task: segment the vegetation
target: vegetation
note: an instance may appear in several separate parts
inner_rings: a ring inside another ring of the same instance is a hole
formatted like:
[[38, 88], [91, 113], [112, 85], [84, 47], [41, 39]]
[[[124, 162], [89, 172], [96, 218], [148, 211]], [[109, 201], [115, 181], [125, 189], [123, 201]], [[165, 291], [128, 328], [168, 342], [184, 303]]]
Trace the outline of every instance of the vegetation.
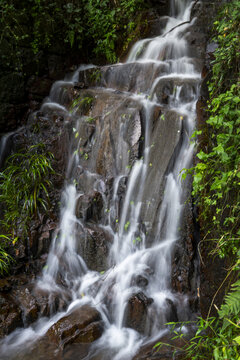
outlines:
[[0, 235], [0, 275], [1, 275], [6, 272], [7, 272], [10, 265], [13, 260], [11, 256], [5, 250], [11, 240], [8, 236], [2, 235]]
[[[199, 161], [197, 165], [188, 172], [193, 173], [193, 196], [197, 198], [200, 211], [200, 221], [205, 243], [211, 243], [212, 256], [228, 257], [232, 259], [233, 264], [229, 270], [224, 282], [226, 286], [226, 282], [235, 271], [235, 281], [225, 298], [224, 303], [218, 311], [218, 317], [209, 318], [210, 308], [207, 319], [199, 318], [197, 325], [198, 330], [192, 340], [186, 340], [181, 332], [181, 327], [177, 330], [177, 324], [171, 324], [174, 334], [174, 338], [182, 338], [185, 342], [183, 349], [186, 355], [186, 359], [213, 359], [217, 360], [240, 359], [240, 283], [239, 276], [240, 254], [240, 113], [239, 107], [240, 101], [240, 95], [239, 90], [240, 86], [239, 77], [240, 51], [239, 31], [240, 13], [240, 0], [235, 0], [225, 4], [214, 24], [214, 41], [219, 45], [214, 54], [215, 58], [212, 64], [212, 76], [209, 85], [208, 117], [207, 126], [202, 133], [203, 142], [197, 155]], [[214, 305], [214, 297], [211, 304]], [[162, 346], [161, 342], [157, 346]]]
[[27, 151], [20, 151], [12, 155], [7, 159], [5, 168], [0, 174], [0, 202], [4, 205], [3, 218], [1, 224], [3, 229], [7, 235], [0, 235], [0, 274], [6, 271], [11, 260], [9, 256], [5, 250], [10, 242], [15, 243], [18, 238], [19, 234], [26, 234], [28, 231], [28, 226], [30, 221], [33, 217], [37, 217], [41, 208], [46, 211], [49, 203], [49, 199], [48, 190], [51, 185], [49, 176], [53, 171], [51, 164], [52, 154], [45, 154], [43, 144], [37, 144], [29, 147]]
[[[46, 0], [0, 0], [0, 11], [1, 15], [0, 22], [0, 42], [1, 54], [0, 61], [3, 68], [19, 71], [22, 71], [23, 58], [26, 54], [26, 49], [30, 47], [37, 61], [39, 52], [55, 48], [56, 40], [66, 48], [70, 50], [73, 48], [83, 50], [85, 54], [94, 53], [99, 58], [103, 58], [110, 62], [115, 62], [117, 58], [116, 51], [116, 43], [121, 43], [123, 47], [132, 40], [131, 34], [135, 31], [137, 15], [145, 6], [143, 0], [75, 0], [68, 2], [61, 0], [50, 1]], [[61, 52], [60, 48], [55, 50]]]

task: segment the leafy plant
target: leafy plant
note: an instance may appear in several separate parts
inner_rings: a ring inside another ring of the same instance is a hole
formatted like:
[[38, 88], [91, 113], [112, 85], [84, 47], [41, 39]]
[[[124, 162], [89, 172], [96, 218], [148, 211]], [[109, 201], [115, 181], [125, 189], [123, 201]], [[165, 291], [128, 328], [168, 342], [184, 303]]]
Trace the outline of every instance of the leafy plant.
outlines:
[[[240, 5], [239, 0], [235, 0], [224, 4], [214, 24], [214, 41], [219, 45], [214, 53], [215, 58], [212, 64], [212, 76], [208, 86], [209, 90], [208, 115], [207, 125], [200, 134], [198, 130], [194, 135], [201, 135], [203, 141], [197, 154], [199, 161], [195, 167], [184, 172], [183, 178], [189, 173], [193, 174], [193, 194], [199, 206], [200, 212], [199, 218], [205, 242], [210, 240], [213, 245], [210, 255], [223, 257], [229, 256], [234, 264], [229, 271], [225, 279], [234, 271], [235, 282], [232, 286], [232, 290], [225, 297], [225, 302], [218, 311], [218, 317], [210, 318], [210, 307], [207, 319], [199, 318], [196, 324], [197, 328], [195, 336], [189, 340], [185, 339], [185, 344], [182, 349], [186, 355], [186, 359], [204, 359], [225, 360], [229, 359], [240, 360], [240, 338], [239, 334], [240, 328], [239, 316], [240, 312], [240, 285], [239, 276], [240, 254], [240, 169], [240, 113], [239, 106], [240, 102], [239, 81], [240, 46], [239, 37]], [[176, 330], [176, 325], [174, 325], [174, 333], [177, 338], [183, 335]], [[213, 297], [211, 306], [215, 304]]]
[[[173, 351], [173, 357], [178, 351], [182, 354], [181, 358], [195, 360], [205, 359], [210, 360], [240, 360], [239, 352], [240, 350], [239, 327], [236, 323], [234, 327], [224, 327], [222, 321], [214, 317], [212, 317], [207, 319], [199, 318], [196, 323], [191, 322], [177, 323], [167, 323], [173, 335], [171, 339], [171, 343], [159, 342], [155, 345], [156, 351], [160, 351], [161, 347], [165, 346], [171, 348]], [[198, 329], [195, 334], [190, 340], [183, 331], [183, 326], [187, 326], [189, 325], [196, 325]], [[182, 340], [181, 346], [177, 346], [175, 342], [178, 338]]]
[[13, 260], [11, 256], [6, 252], [6, 247], [7, 247], [9, 242], [11, 242], [11, 240], [8, 236], [4, 235], [0, 235], [0, 275], [1, 275], [8, 271], [8, 269], [10, 265]]
[[50, 153], [44, 154], [44, 146], [41, 144], [29, 146], [27, 152], [21, 151], [12, 155], [7, 159], [5, 168], [0, 174], [0, 200], [4, 205], [4, 210], [3, 219], [1, 222], [7, 232], [11, 232], [13, 240], [20, 231], [27, 232], [27, 225], [32, 218], [37, 216], [39, 208], [43, 208], [46, 212], [49, 204], [49, 199], [48, 190], [51, 185], [49, 178], [50, 173], [54, 172], [51, 165], [51, 161], [54, 156]]
[[[206, 240], [209, 236], [220, 240], [217, 241], [216, 252], [222, 257], [228, 254], [237, 254], [240, 242], [240, 232], [239, 228], [240, 224], [240, 170], [239, 166], [240, 160], [240, 109], [239, 111], [240, 97], [239, 67], [240, 59], [239, 30], [238, 26], [240, 19], [240, 2], [236, 0], [231, 3], [227, 3], [220, 13], [219, 18], [214, 24], [214, 30], [216, 34], [214, 40], [218, 43], [218, 47], [214, 54], [216, 59], [213, 62], [212, 78], [209, 84], [209, 94], [208, 111], [209, 117], [207, 121], [207, 126], [202, 135], [207, 141], [203, 148], [200, 143], [200, 150], [197, 154], [198, 159], [200, 160], [196, 166], [188, 172], [194, 173], [193, 182], [193, 195], [198, 201], [200, 208], [200, 217], [202, 229], [206, 231]], [[195, 135], [200, 135], [198, 130]]]
[[87, 112], [90, 108], [93, 102], [94, 98], [91, 96], [83, 96], [85, 97], [79, 96], [73, 101], [70, 107], [70, 112], [76, 112], [80, 109], [82, 108], [84, 112]]
[[128, 43], [134, 33], [136, 26], [135, 20], [137, 14], [141, 12], [145, 7], [144, 0], [118, 0], [114, 1], [110, 0], [78, 0], [67, 2], [63, 0], [31, 0], [13, 1], [0, 0], [0, 11], [1, 15], [0, 20], [0, 45], [1, 51], [0, 60], [4, 68], [18, 71], [22, 71], [24, 63], [25, 50], [30, 44], [32, 53], [37, 64], [40, 53], [56, 46], [56, 37], [59, 44], [64, 43], [66, 48], [70, 51], [80, 49], [84, 49], [85, 53], [91, 56], [93, 52], [99, 59], [103, 59], [111, 62], [115, 62], [117, 58], [117, 48], [116, 43], [120, 44], [120, 48], [126, 47], [126, 38]]

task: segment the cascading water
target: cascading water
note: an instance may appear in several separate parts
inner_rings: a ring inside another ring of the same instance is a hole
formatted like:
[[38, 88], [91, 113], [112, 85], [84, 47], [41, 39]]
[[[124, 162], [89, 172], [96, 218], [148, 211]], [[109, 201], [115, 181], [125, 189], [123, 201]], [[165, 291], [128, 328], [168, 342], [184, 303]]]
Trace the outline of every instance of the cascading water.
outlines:
[[[21, 353], [29, 341], [35, 341], [43, 335], [51, 325], [74, 308], [87, 304], [96, 308], [101, 314], [104, 324], [104, 333], [92, 346], [86, 359], [91, 359], [97, 354], [99, 359], [120, 360], [132, 359], [137, 350], [151, 339], [158, 338], [167, 331], [164, 325], [168, 320], [168, 315], [174, 305], [181, 321], [187, 312], [186, 297], [175, 293], [171, 290], [171, 258], [173, 247], [179, 237], [179, 228], [186, 197], [185, 184], [181, 180], [180, 171], [192, 164], [193, 146], [189, 140], [194, 129], [195, 109], [201, 77], [188, 53], [188, 44], [184, 37], [187, 29], [192, 3], [186, 0], [171, 0], [171, 14], [162, 35], [155, 38], [142, 40], [135, 44], [125, 64], [118, 64], [113, 67], [113, 71], [98, 91], [115, 95], [118, 90], [118, 79], [126, 66], [152, 67], [153, 81], [146, 85], [144, 91], [120, 89], [119, 96], [126, 96], [141, 109], [141, 120], [137, 121], [131, 141], [133, 147], [141, 136], [143, 131], [141, 155], [133, 161], [129, 170], [130, 152], [125, 139], [126, 117], [124, 113], [118, 125], [112, 191], [106, 191], [106, 185], [101, 174], [93, 171], [94, 167], [85, 170], [78, 153], [75, 149], [81, 147], [81, 128], [86, 116], [79, 117], [76, 111], [69, 112], [65, 105], [65, 89], [73, 86], [80, 73], [93, 67], [81, 67], [69, 80], [55, 83], [48, 98], [42, 106], [42, 111], [47, 112], [58, 109], [70, 122], [74, 123], [72, 142], [69, 151], [69, 162], [66, 177], [66, 185], [62, 198], [62, 206], [60, 224], [52, 243], [46, 266], [36, 286], [50, 294], [55, 294], [68, 303], [67, 310], [57, 314], [48, 319], [40, 319], [33, 327], [13, 333], [1, 344], [2, 353], [8, 352], [8, 356], [17, 349]], [[99, 227], [113, 238], [108, 257], [109, 268], [103, 274], [96, 271], [90, 271], [78, 250], [78, 233], [85, 233], [85, 219], [76, 215], [76, 209], [85, 191], [77, 185], [79, 173], [91, 189], [101, 194], [105, 209], [102, 215]], [[144, 295], [148, 302], [148, 310], [140, 330], [128, 325], [127, 315], [129, 298], [144, 291], [135, 278], [145, 278]], [[155, 109], [162, 108], [161, 127], [169, 126], [169, 143], [174, 142], [169, 155], [170, 163], [165, 163], [167, 157], [164, 148], [159, 156], [161, 163], [155, 163], [154, 154], [156, 143], [160, 135], [153, 131]], [[126, 189], [124, 196], [120, 195], [120, 188], [123, 183]], [[161, 198], [158, 202], [156, 196], [164, 185]], [[97, 146], [93, 135], [90, 146]], [[161, 165], [163, 174], [157, 170]]]

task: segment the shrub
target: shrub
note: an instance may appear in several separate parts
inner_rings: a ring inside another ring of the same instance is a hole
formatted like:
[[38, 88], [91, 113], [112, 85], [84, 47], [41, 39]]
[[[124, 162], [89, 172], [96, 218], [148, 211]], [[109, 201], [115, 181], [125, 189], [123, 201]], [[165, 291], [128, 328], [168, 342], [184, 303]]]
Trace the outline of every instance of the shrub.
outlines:
[[48, 191], [51, 185], [49, 178], [50, 173], [54, 173], [50, 162], [54, 156], [50, 153], [45, 154], [43, 144], [39, 144], [30, 146], [27, 151], [20, 151], [12, 155], [7, 159], [5, 168], [0, 174], [0, 200], [3, 204], [3, 218], [1, 222], [4, 230], [7, 235], [0, 235], [1, 242], [0, 245], [0, 259], [2, 267], [0, 265], [0, 272], [6, 269], [10, 262], [10, 258], [5, 251], [7, 243], [16, 241], [19, 233], [27, 234], [28, 229], [28, 225], [31, 219], [38, 216], [41, 208], [46, 211], [49, 204], [49, 198]]

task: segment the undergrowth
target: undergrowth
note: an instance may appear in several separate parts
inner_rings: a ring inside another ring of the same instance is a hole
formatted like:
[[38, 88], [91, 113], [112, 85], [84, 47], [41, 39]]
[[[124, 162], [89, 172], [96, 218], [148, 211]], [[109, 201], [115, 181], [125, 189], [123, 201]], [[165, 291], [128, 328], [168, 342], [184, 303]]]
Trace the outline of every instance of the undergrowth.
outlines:
[[17, 71], [22, 71], [23, 59], [26, 55], [26, 49], [31, 48], [33, 57], [37, 60], [42, 51], [49, 49], [61, 54], [61, 50], [56, 48], [56, 37], [61, 45], [70, 51], [73, 48], [83, 51], [85, 55], [90, 56], [94, 53], [96, 58], [105, 59], [109, 62], [115, 62], [117, 59], [117, 44], [121, 44], [122, 47], [126, 47], [126, 43], [131, 42], [133, 34], [139, 22], [138, 14], [146, 8], [146, 3], [142, 0], [74, 0], [67, 2], [60, 0], [24, 0], [20, 2], [17, 0], [0, 0], [0, 46], [1, 52], [0, 57], [1, 63], [3, 68]]
[[[209, 98], [207, 110], [208, 118], [207, 123], [203, 130], [195, 132], [203, 138], [203, 144], [200, 143], [200, 150], [197, 154], [198, 162], [196, 166], [189, 170], [185, 169], [184, 178], [189, 173], [193, 175], [193, 195], [199, 205], [201, 230], [204, 235], [203, 241], [212, 243], [210, 256], [229, 257], [233, 264], [229, 270], [223, 284], [228, 291], [219, 310], [214, 303], [214, 297], [206, 319], [200, 317], [196, 323], [197, 330], [194, 337], [187, 339], [181, 331], [182, 324], [170, 323], [173, 333], [173, 339], [182, 339], [184, 345], [177, 350], [181, 350], [187, 359], [240, 360], [240, 281], [239, 277], [240, 263], [240, 111], [239, 107], [240, 101], [240, 80], [239, 75], [240, 53], [240, 34], [239, 30], [240, 16], [240, 0], [235, 0], [225, 4], [221, 9], [215, 22], [213, 30], [215, 34], [213, 40], [218, 46], [214, 53], [215, 58], [212, 64], [212, 76], [208, 85], [209, 93]], [[212, 305], [216, 308], [218, 313], [218, 317], [210, 317]], [[230, 289], [226, 285], [230, 276], [236, 280]], [[163, 344], [160, 341], [156, 346], [158, 350]]]
[[38, 217], [40, 209], [47, 211], [49, 204], [49, 190], [51, 186], [49, 175], [54, 172], [51, 164], [53, 156], [51, 153], [45, 153], [44, 144], [31, 145], [27, 150], [19, 151], [10, 156], [6, 161], [5, 168], [0, 174], [0, 201], [3, 206], [3, 212], [0, 224], [1, 230], [5, 233], [0, 235], [0, 274], [7, 270], [11, 262], [11, 258], [7, 253], [6, 249], [10, 243], [15, 244], [20, 234], [22, 236], [27, 235], [30, 221], [34, 218]]

